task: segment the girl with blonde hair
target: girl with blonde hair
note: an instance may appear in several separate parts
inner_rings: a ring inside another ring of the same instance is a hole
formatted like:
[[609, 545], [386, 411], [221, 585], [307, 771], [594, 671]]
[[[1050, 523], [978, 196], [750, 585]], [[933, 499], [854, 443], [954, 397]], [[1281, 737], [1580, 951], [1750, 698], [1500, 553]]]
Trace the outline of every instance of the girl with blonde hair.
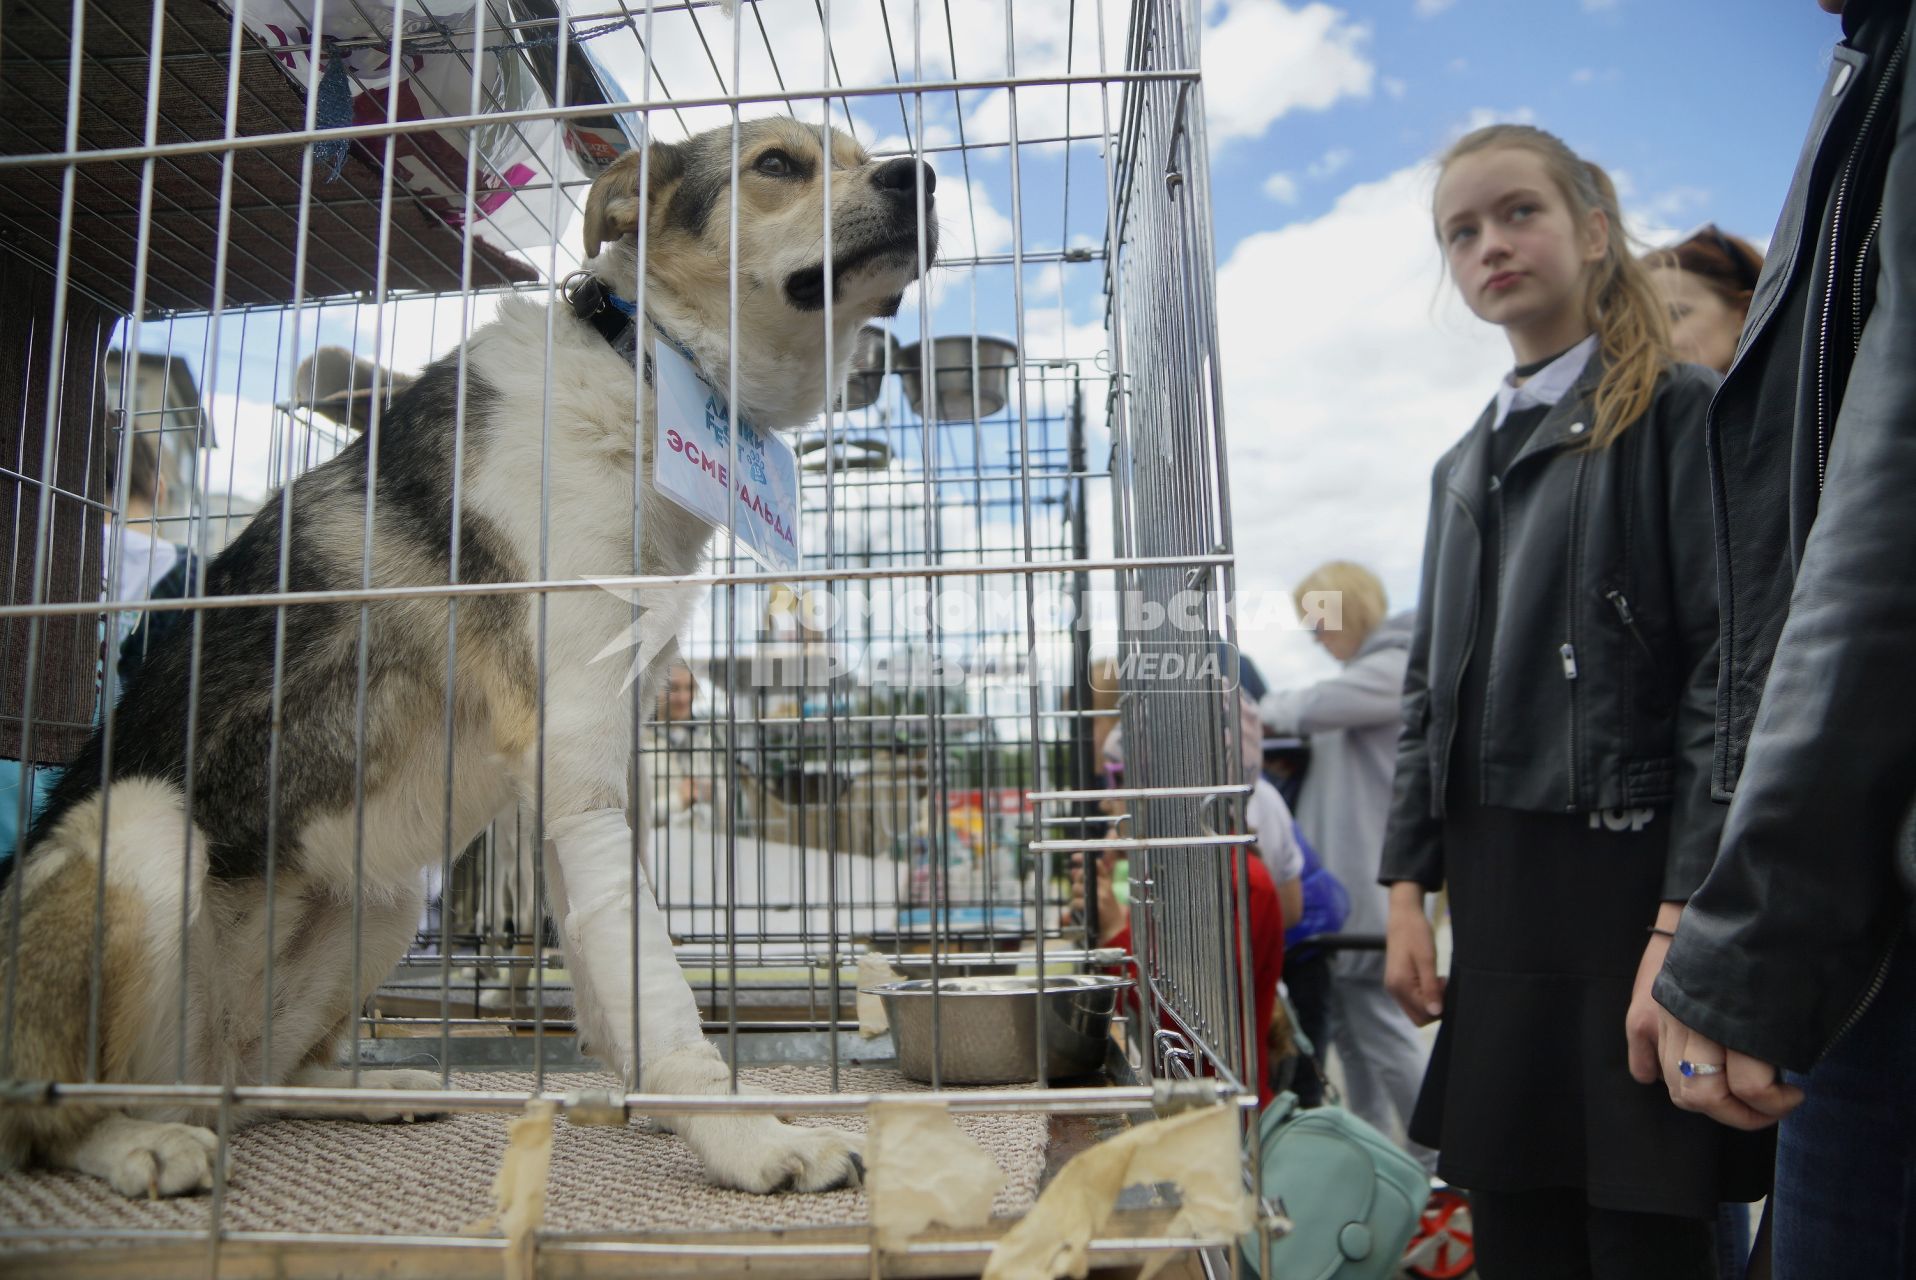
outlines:
[[[1709, 796], [1718, 655], [1714, 544], [1702, 428], [1716, 375], [1672, 360], [1662, 303], [1628, 245], [1612, 181], [1551, 134], [1523, 125], [1497, 125], [1465, 135], [1442, 157], [1434, 198], [1435, 231], [1455, 287], [1476, 316], [1503, 329], [1515, 363], [1470, 431], [1439, 461], [1403, 693], [1403, 727], [1380, 879], [1390, 884], [1385, 985], [1415, 1021], [1443, 1019], [1410, 1132], [1440, 1152], [1439, 1173], [1471, 1192], [1479, 1271], [1485, 1280], [1557, 1277], [1713, 1280], [1711, 1228], [1718, 1203], [1764, 1195], [1769, 1167], [1766, 1143], [1677, 1110], [1657, 1083], [1656, 1009], [1649, 993], [1683, 904], [1711, 867], [1722, 815]], [[1438, 974], [1425, 894], [1448, 887], [1454, 944], [1448, 980]]]

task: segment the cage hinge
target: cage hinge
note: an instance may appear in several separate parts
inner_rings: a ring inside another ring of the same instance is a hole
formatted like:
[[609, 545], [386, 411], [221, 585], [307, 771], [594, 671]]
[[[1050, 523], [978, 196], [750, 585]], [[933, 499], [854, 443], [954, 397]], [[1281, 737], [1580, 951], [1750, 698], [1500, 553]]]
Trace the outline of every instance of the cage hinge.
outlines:
[[1161, 1077], [1153, 1082], [1152, 1111], [1160, 1118], [1166, 1118], [1190, 1110], [1218, 1105], [1219, 1100], [1218, 1081], [1206, 1078], [1188, 1078], [1184, 1079]]
[[[1221, 566], [1214, 564], [1193, 565], [1185, 572], [1185, 590], [1195, 590]], [[1215, 544], [1210, 554], [1221, 557], [1231, 555], [1230, 548], [1223, 544]]]
[[567, 1094], [563, 1101], [563, 1112], [569, 1124], [580, 1126], [599, 1126], [622, 1127], [629, 1121], [624, 1095], [606, 1090], [582, 1090]]

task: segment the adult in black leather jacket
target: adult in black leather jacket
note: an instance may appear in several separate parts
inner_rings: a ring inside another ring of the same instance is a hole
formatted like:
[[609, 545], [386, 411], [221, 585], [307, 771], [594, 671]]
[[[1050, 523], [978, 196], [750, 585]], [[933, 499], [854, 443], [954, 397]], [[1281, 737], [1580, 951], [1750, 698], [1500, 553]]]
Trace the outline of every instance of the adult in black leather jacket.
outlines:
[[[1709, 437], [1716, 510], [1723, 646], [1714, 785], [1731, 804], [1717, 865], [1687, 908], [1655, 994], [1687, 1026], [1760, 1061], [1806, 1071], [1824, 1052], [1865, 998], [1910, 910], [1893, 874], [1894, 835], [1916, 793], [1916, 281], [1916, 96], [1910, 91], [1909, 0], [1852, 0], [1826, 86], [1757, 290], [1739, 354], [1711, 410]], [[1863, 119], [1874, 115], [1855, 161]]]
[[[1715, 575], [1704, 452], [1697, 428], [1718, 382], [1715, 374], [1695, 365], [1672, 365], [1644, 416], [1610, 448], [1589, 452], [1578, 443], [1595, 418], [1592, 398], [1605, 366], [1599, 352], [1498, 481], [1484, 466], [1489, 414], [1435, 466], [1422, 581], [1424, 600], [1413, 631], [1391, 817], [1382, 864], [1386, 881], [1413, 880], [1434, 891], [1444, 882], [1441, 826], [1455, 762], [1450, 749], [1461, 715], [1482, 716], [1481, 803], [1539, 813], [1590, 813], [1668, 806], [1672, 833], [1662, 893], [1667, 901], [1683, 901], [1701, 883], [1714, 858], [1722, 811], [1708, 799], [1717, 678], [1717, 608], [1707, 586]], [[1501, 590], [1529, 607], [1499, 610], [1495, 636], [1475, 635], [1482, 547], [1478, 513], [1489, 503], [1500, 503], [1507, 550]], [[1495, 673], [1485, 707], [1457, 706], [1461, 675], [1475, 647], [1488, 645]], [[1572, 465], [1541, 466], [1560, 453], [1572, 456]]]
[[[1709, 437], [1719, 550], [1722, 634], [1716, 789], [1731, 801], [1717, 863], [1684, 912], [1653, 993], [1663, 1007], [1660, 1058], [1674, 1100], [1743, 1128], [1766, 1126], [1782, 1116], [1774, 1200], [1776, 1274], [1794, 1279], [1916, 1274], [1916, 1111], [1909, 1093], [1916, 1070], [1916, 950], [1910, 886], [1896, 876], [1897, 837], [1916, 793], [1916, 261], [1916, 113], [1910, 0], [1822, 0], [1844, 26], [1737, 355], [1711, 411]], [[1777, 1065], [1809, 1074], [1778, 1080]]]

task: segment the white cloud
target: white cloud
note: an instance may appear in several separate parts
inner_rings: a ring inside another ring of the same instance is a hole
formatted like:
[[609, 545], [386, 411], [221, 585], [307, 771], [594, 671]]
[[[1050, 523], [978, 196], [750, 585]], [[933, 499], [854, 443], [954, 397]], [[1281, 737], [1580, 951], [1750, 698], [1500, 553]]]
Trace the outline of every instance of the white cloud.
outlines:
[[940, 176], [938, 187], [940, 241], [938, 254], [945, 259], [958, 259], [1005, 252], [1012, 246], [1012, 224], [1010, 218], [994, 206], [989, 186], [980, 181], [967, 182], [963, 177]]
[[[1098, 85], [1036, 86], [1022, 88], [1016, 93], [1017, 132], [1022, 145], [1028, 139], [1095, 136], [1108, 118], [1115, 129], [1121, 113], [1121, 92]], [[1012, 93], [1002, 88], [984, 94], [966, 118], [967, 142], [1009, 141], [1010, 135]], [[1052, 142], [1039, 148], [1044, 151], [1063, 151], [1063, 144]], [[1101, 96], [1108, 96], [1109, 104], [1101, 103]]]
[[1414, 10], [1418, 16], [1427, 17], [1436, 15], [1448, 9], [1454, 4], [1456, 0], [1414, 0]]
[[[920, 147], [945, 147], [955, 145], [958, 141], [957, 131], [951, 125], [928, 118], [925, 123], [917, 146], [900, 131], [873, 138], [866, 145], [867, 151], [874, 155], [884, 155], [889, 153], [908, 154], [916, 152]], [[938, 158], [934, 156], [931, 160], [935, 167]]]
[[1393, 99], [1403, 99], [1408, 89], [1408, 83], [1401, 78], [1385, 76], [1380, 79], [1380, 83], [1385, 93]]
[[[833, 0], [830, 71], [817, 7], [808, 3], [762, 5], [732, 23], [711, 9], [677, 10], [654, 15], [653, 63], [675, 99], [711, 95], [730, 87], [733, 39], [737, 35], [741, 61], [740, 88], [748, 94], [813, 89], [825, 84], [870, 85], [896, 81], [998, 78], [1014, 68], [1020, 77], [1069, 72], [1082, 74], [1123, 65], [1129, 6], [1124, 0], [1096, 0], [1095, 4], [1019, 6], [1009, 17], [1003, 0], [951, 0], [947, 6], [925, 6], [914, 31], [912, 7], [871, 0]], [[614, 74], [625, 92], [637, 97], [644, 83], [644, 59], [636, 35], [617, 32], [593, 44], [594, 56]], [[852, 100], [852, 111], [862, 138], [896, 144], [906, 131], [897, 99], [880, 96]], [[654, 112], [653, 126], [664, 139], [726, 123], [730, 115], [725, 107]], [[924, 101], [926, 120], [949, 112], [949, 95], [933, 95]], [[743, 115], [763, 115], [787, 110], [783, 100], [743, 106]], [[1036, 136], [1026, 119], [1027, 93], [1019, 93], [1022, 133]], [[800, 116], [816, 115], [816, 101], [792, 100]], [[843, 125], [843, 107], [834, 106], [834, 121]], [[655, 78], [653, 97], [666, 98]], [[916, 107], [907, 101], [903, 112], [915, 116]], [[1095, 132], [1095, 115], [1083, 123]]]
[[[1320, 218], [1253, 235], [1239, 244], [1219, 273], [1218, 302], [1239, 582], [1245, 593], [1243, 619], [1255, 616], [1258, 594], [1283, 591], [1325, 558], [1347, 557], [1371, 564], [1384, 576], [1395, 608], [1413, 605], [1427, 511], [1429, 472], [1439, 454], [1466, 430], [1510, 358], [1500, 332], [1471, 318], [1445, 283], [1430, 224], [1430, 173], [1419, 166], [1350, 189]], [[1319, 677], [1326, 667], [1306, 635], [1269, 628], [1240, 636], [1269, 678], [1286, 682]]]
[[1708, 188], [1686, 185], [1678, 185], [1656, 195], [1644, 202], [1638, 212], [1647, 217], [1665, 221], [1677, 221], [1706, 207], [1712, 198], [1712, 193]]
[[1677, 186], [1652, 196], [1644, 196], [1630, 171], [1619, 169], [1607, 169], [1625, 216], [1625, 232], [1639, 245], [1661, 245], [1675, 237], [1670, 224], [1680, 220], [1685, 212], [1707, 204], [1711, 194], [1706, 189], [1688, 186]]
[[[1204, 85], [1208, 129], [1214, 142], [1258, 137], [1276, 120], [1294, 110], [1320, 111], [1347, 97], [1370, 97], [1376, 70], [1366, 54], [1371, 32], [1366, 24], [1351, 21], [1344, 12], [1321, 2], [1292, 7], [1277, 0], [1231, 0], [1228, 6], [1207, 4], [1204, 40]], [[1221, 20], [1210, 20], [1221, 10]]]
[[[1090, 361], [1109, 348], [1109, 343], [1101, 314], [1093, 311], [1094, 318], [1082, 321], [1056, 305], [1034, 306], [1028, 297], [1025, 319], [1025, 352], [1028, 360], [1072, 359]], [[1093, 408], [1088, 397], [1087, 409]]]
[[1468, 112], [1462, 124], [1453, 131], [1453, 137], [1460, 137], [1481, 128], [1496, 124], [1537, 124], [1537, 115], [1532, 107], [1520, 106], [1513, 109], [1499, 109], [1487, 107], [1475, 108]]
[[1313, 179], [1320, 180], [1334, 175], [1347, 167], [1354, 154], [1349, 148], [1337, 147], [1329, 150], [1321, 157], [1307, 166], [1307, 174]]
[[1299, 187], [1295, 178], [1288, 173], [1276, 172], [1266, 179], [1263, 185], [1264, 194], [1284, 204], [1295, 204], [1299, 198]]

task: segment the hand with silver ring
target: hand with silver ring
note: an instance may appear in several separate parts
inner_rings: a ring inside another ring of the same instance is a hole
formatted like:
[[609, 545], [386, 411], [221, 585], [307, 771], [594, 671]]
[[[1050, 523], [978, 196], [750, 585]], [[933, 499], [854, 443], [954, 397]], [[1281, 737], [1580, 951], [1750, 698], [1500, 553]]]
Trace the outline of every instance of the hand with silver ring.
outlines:
[[1724, 1124], [1744, 1130], [1758, 1130], [1772, 1125], [1802, 1102], [1802, 1090], [1784, 1083], [1775, 1066], [1725, 1047], [1686, 1026], [1667, 1010], [1659, 1008], [1658, 1055], [1665, 1083], [1673, 1103], [1681, 1109], [1703, 1113]]

